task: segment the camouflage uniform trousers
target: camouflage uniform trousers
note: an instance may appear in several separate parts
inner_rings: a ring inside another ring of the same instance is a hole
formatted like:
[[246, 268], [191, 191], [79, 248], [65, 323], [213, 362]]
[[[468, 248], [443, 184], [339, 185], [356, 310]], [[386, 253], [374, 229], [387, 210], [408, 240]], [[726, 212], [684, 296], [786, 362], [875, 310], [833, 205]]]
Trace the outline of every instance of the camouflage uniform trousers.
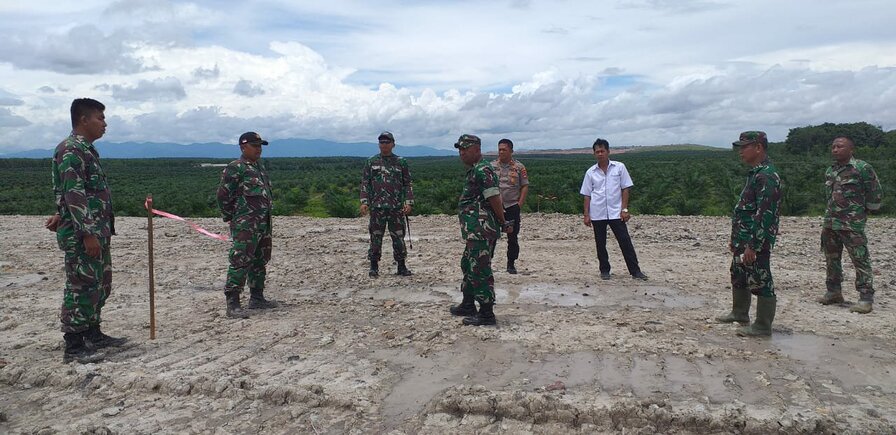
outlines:
[[369, 230], [370, 236], [370, 246], [368, 252], [368, 260], [377, 262], [381, 259], [384, 234], [387, 227], [392, 241], [393, 257], [397, 262], [401, 262], [405, 260], [407, 256], [407, 252], [404, 240], [405, 230], [405, 216], [400, 209], [388, 209], [374, 208], [370, 210]]
[[61, 331], [65, 333], [78, 333], [86, 331], [91, 325], [99, 325], [101, 321], [101, 311], [111, 292], [112, 272], [110, 246], [110, 238], [98, 238], [101, 250], [100, 258], [91, 257], [86, 253], [83, 243], [79, 242], [64, 249], [64, 265], [66, 277], [66, 282], [60, 316], [61, 322]]
[[480, 303], [495, 303], [494, 280], [491, 263], [497, 240], [467, 240], [466, 245], [461, 261], [461, 269], [463, 273], [463, 280], [461, 286], [462, 293], [472, 295], [474, 299]]
[[867, 239], [864, 232], [848, 230], [836, 230], [824, 228], [821, 234], [821, 247], [824, 253], [826, 262], [826, 287], [828, 292], [835, 293], [840, 293], [843, 274], [841, 259], [844, 246], [851, 258], [856, 272], [855, 286], [860, 295], [860, 300], [867, 301], [873, 301], [873, 274], [870, 256], [867, 247]]
[[770, 250], [756, 251], [756, 260], [750, 265], [745, 265], [742, 261], [740, 255], [743, 252], [736, 252], [733, 258], [730, 269], [732, 288], [736, 290], [739, 289], [748, 289], [754, 295], [764, 297], [775, 297], [774, 285], [770, 267]]
[[272, 249], [272, 237], [270, 225], [261, 224], [257, 229], [232, 229], [231, 234], [233, 242], [229, 254], [230, 265], [227, 272], [227, 278], [225, 286], [225, 293], [234, 292], [239, 293], [247, 282], [250, 289], [263, 290], [265, 285], [266, 271], [266, 264], [270, 261]]

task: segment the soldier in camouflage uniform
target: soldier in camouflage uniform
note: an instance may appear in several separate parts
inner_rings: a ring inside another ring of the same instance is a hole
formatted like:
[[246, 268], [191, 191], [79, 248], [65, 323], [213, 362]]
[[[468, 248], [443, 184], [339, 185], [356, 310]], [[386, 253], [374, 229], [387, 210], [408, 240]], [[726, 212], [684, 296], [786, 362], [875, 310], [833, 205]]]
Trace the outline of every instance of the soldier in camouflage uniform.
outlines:
[[268, 174], [259, 159], [262, 152], [262, 146], [269, 144], [254, 132], [247, 132], [240, 136], [239, 141], [241, 152], [241, 158], [232, 162], [223, 170], [219, 187], [217, 191], [217, 203], [225, 222], [229, 222], [232, 240], [232, 246], [229, 252], [229, 266], [225, 285], [226, 313], [229, 318], [248, 318], [248, 312], [242, 309], [240, 302], [240, 294], [247, 281], [250, 291], [248, 309], [262, 309], [273, 308], [279, 305], [274, 301], [265, 299], [264, 292], [266, 273], [266, 265], [271, 258], [272, 244], [272, 225], [271, 221], [272, 203], [271, 183]]
[[841, 260], [844, 245], [852, 260], [856, 273], [855, 287], [859, 294], [859, 302], [850, 308], [850, 311], [865, 314], [872, 311], [873, 297], [873, 276], [870, 257], [867, 247], [867, 239], [864, 231], [868, 212], [879, 211], [882, 200], [882, 188], [873, 167], [866, 162], [854, 158], [854, 142], [848, 137], [838, 137], [833, 140], [832, 147], [833, 165], [826, 170], [825, 185], [828, 200], [821, 237], [821, 245], [826, 259], [826, 294], [817, 300], [824, 305], [844, 302], [841, 290], [843, 275]]
[[524, 204], [528, 193], [529, 185], [527, 170], [523, 164], [512, 157], [513, 153], [513, 143], [510, 139], [502, 138], [498, 143], [498, 158], [491, 163], [499, 177], [502, 202], [506, 219], [513, 220], [515, 224], [512, 232], [508, 233], [507, 264], [506, 271], [511, 274], [516, 274], [515, 262], [519, 255], [520, 249], [518, 239], [520, 227], [521, 208]]
[[729, 248], [733, 255], [730, 271], [731, 275], [733, 308], [728, 315], [717, 317], [717, 321], [724, 323], [748, 323], [752, 294], [757, 296], [756, 318], [753, 323], [738, 330], [737, 334], [743, 336], [770, 336], [776, 309], [776, 298], [770, 266], [770, 256], [778, 231], [782, 186], [777, 170], [767, 157], [768, 140], [765, 133], [760, 131], [742, 132], [738, 141], [733, 143], [743, 161], [752, 167], [748, 174], [748, 178], [732, 216], [732, 227]]
[[[463, 324], [476, 326], [496, 324], [493, 306], [495, 301], [494, 284], [491, 262], [499, 232], [502, 228], [506, 232], [512, 231], [514, 223], [505, 220], [503, 206], [501, 202], [498, 177], [492, 166], [482, 160], [481, 141], [476, 135], [463, 134], [454, 145], [459, 151], [460, 158], [468, 167], [464, 189], [459, 200], [459, 218], [462, 238], [465, 242], [465, 249], [461, 261], [461, 268], [464, 275], [461, 287], [464, 301], [450, 309], [451, 315], [464, 316]], [[477, 311], [474, 301], [479, 302], [479, 310]]]
[[380, 153], [368, 159], [363, 169], [360, 187], [360, 210], [362, 215], [370, 213], [369, 227], [370, 241], [368, 256], [370, 262], [369, 277], [379, 277], [378, 264], [381, 258], [381, 251], [384, 234], [387, 227], [392, 241], [393, 257], [397, 264], [397, 274], [401, 276], [411, 276], [411, 272], [406, 266], [407, 251], [404, 240], [405, 228], [405, 218], [411, 211], [414, 200], [411, 177], [407, 161], [393, 153], [395, 143], [393, 134], [387, 131], [381, 133], [378, 138]]
[[104, 135], [106, 127], [103, 104], [93, 99], [83, 98], [72, 101], [71, 109], [72, 133], [56, 147], [52, 164], [52, 177], [57, 213], [47, 220], [46, 227], [56, 233], [58, 245], [64, 252], [66, 282], [60, 316], [65, 340], [64, 362], [89, 358], [97, 348], [122, 345], [128, 339], [111, 337], [101, 332], [101, 312], [111, 292], [111, 264], [110, 241], [114, 228], [110, 188], [93, 143]]

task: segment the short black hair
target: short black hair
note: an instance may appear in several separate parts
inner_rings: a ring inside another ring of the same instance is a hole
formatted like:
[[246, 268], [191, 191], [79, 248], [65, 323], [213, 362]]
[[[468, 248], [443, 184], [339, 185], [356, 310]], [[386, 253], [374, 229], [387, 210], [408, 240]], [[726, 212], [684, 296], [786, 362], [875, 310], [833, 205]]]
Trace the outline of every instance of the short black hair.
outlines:
[[852, 147], [855, 147], [855, 143], [853, 139], [850, 137], [846, 135], [837, 135], [832, 141], [832, 142], [838, 139], [843, 139], [849, 142]]
[[506, 138], [503, 138], [498, 141], [498, 145], [504, 144], [508, 145], [509, 148], [512, 152], [514, 146], [512, 141], [511, 140]]
[[72, 101], [71, 108], [70, 107], [72, 128], [75, 128], [80, 118], [94, 112], [104, 112], [105, 106], [98, 101], [90, 98], [79, 98]]
[[599, 138], [597, 139], [596, 139], [592, 146], [593, 151], [597, 151], [597, 147], [602, 146], [607, 150], [611, 149], [608, 141], [604, 139], [600, 138]]

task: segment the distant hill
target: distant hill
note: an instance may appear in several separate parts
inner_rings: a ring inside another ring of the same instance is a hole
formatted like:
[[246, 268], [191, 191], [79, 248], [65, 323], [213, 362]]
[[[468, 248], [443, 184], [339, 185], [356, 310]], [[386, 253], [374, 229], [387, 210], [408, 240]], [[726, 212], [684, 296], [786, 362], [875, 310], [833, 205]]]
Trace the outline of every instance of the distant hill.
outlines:
[[[727, 150], [726, 148], [722, 148], [704, 145], [692, 144], [669, 144], [665, 145], [635, 146], [615, 147], [611, 146], [611, 154], [618, 154], [632, 152], [665, 151], [718, 151]], [[593, 154], [592, 147], [583, 147], [581, 148], [559, 149], [527, 149], [521, 148], [513, 152], [517, 155], [520, 154], [540, 155], [547, 154]], [[495, 155], [498, 153], [492, 149], [484, 153], [490, 155]]]
[[671, 144], [667, 145], [641, 146], [626, 148], [624, 152], [638, 152], [661, 151], [730, 151], [730, 148], [724, 148], [695, 144]]
[[[230, 158], [239, 155], [238, 145], [233, 144], [213, 143], [194, 143], [190, 144], [135, 142], [109, 143], [100, 141], [96, 144], [102, 158]], [[377, 144], [368, 142], [342, 143], [318, 139], [283, 139], [271, 141], [270, 145], [265, 147], [263, 155], [265, 158], [278, 157], [333, 157], [337, 156], [356, 157], [369, 157], [379, 152]], [[724, 149], [710, 146], [691, 144], [671, 144], [665, 145], [622, 147], [611, 147], [611, 153], [616, 154], [631, 152], [701, 150], [719, 151]], [[438, 156], [457, 156], [456, 151], [423, 146], [412, 146], [396, 145], [394, 152], [403, 157]], [[589, 148], [555, 149], [519, 149], [514, 152], [518, 155], [537, 154], [591, 154], [593, 149]], [[51, 158], [53, 149], [39, 149], [6, 154], [0, 154], [0, 158]], [[484, 150], [486, 155], [496, 155], [496, 150]]]
[[[106, 158], [230, 158], [239, 155], [239, 147], [235, 144], [209, 143], [198, 143], [188, 144], [137, 142], [108, 143], [99, 140], [96, 145], [101, 157]], [[283, 139], [270, 141], [270, 145], [265, 146], [263, 154], [264, 158], [279, 157], [332, 157], [336, 156], [367, 157], [379, 153], [378, 144], [365, 142], [351, 143], [341, 143], [318, 139]], [[396, 145], [394, 152], [403, 157], [433, 156], [456, 156], [456, 151], [433, 148], [426, 146], [412, 146]], [[40, 149], [0, 155], [0, 158], [52, 158], [53, 149]]]

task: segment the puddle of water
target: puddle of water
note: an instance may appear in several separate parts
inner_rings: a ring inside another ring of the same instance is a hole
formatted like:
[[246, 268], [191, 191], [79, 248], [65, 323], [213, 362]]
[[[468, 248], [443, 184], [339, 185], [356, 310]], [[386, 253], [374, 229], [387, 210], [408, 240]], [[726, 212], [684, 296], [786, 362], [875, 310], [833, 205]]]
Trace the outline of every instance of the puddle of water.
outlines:
[[383, 401], [382, 414], [389, 430], [397, 428], [404, 422], [420, 413], [430, 401], [446, 389], [456, 385], [483, 385], [488, 388], [499, 390], [508, 388], [525, 391], [533, 391], [560, 381], [570, 390], [603, 390], [610, 394], [633, 395], [637, 397], [652, 397], [658, 394], [686, 397], [709, 395], [713, 401], [719, 403], [737, 398], [755, 403], [771, 400], [773, 391], [758, 391], [745, 398], [740, 396], [741, 392], [729, 390], [724, 383], [725, 377], [719, 373], [739, 371], [740, 361], [718, 362], [721, 367], [673, 355], [649, 355], [581, 352], [535, 356], [529, 355], [522, 345], [514, 343], [475, 343], [458, 343], [454, 348], [421, 357], [412, 350], [379, 349], [372, 353], [372, 357], [387, 361], [400, 378]]
[[829, 362], [837, 343], [831, 339], [814, 335], [800, 334], [785, 335], [781, 334], [773, 334], [770, 340], [771, 347], [776, 347], [784, 354], [791, 358], [810, 363], [818, 363], [823, 358]]
[[836, 338], [804, 334], [774, 334], [766, 346], [773, 348], [790, 358], [829, 372], [831, 378], [836, 378], [846, 387], [876, 386], [889, 393], [896, 393], [896, 379], [893, 375], [896, 371], [896, 360], [891, 345], [870, 340], [860, 340], [847, 337], [843, 338]]
[[585, 307], [623, 305], [647, 308], [694, 308], [704, 305], [704, 300], [700, 297], [680, 294], [677, 290], [667, 287], [647, 285], [636, 285], [620, 287], [602, 286], [585, 288], [541, 283], [535, 283], [522, 286], [496, 286], [496, 298], [504, 303], [539, 304], [547, 304], [557, 306], [581, 306]]
[[5, 274], [0, 276], [0, 288], [14, 286], [26, 287], [37, 283], [44, 280], [48, 279], [46, 275], [40, 274], [29, 274], [13, 275]]
[[[812, 396], [839, 403], [855, 403], [857, 394], [864, 394], [870, 385], [883, 394], [896, 394], [896, 362], [892, 357], [892, 345], [856, 340], [845, 340], [801, 334], [781, 335], [762, 342], [748, 342], [741, 344], [756, 353], [773, 349], [785, 356], [772, 363], [757, 360], [693, 358], [671, 354], [634, 354], [581, 352], [532, 356], [520, 343], [482, 342], [457, 343], [454, 347], [422, 357], [412, 349], [380, 349], [372, 352], [371, 357], [387, 361], [400, 378], [383, 401], [382, 413], [390, 431], [419, 414], [430, 401], [446, 389], [456, 385], [481, 385], [494, 390], [533, 391], [561, 380], [567, 389], [603, 391], [611, 395], [681, 398], [705, 397], [711, 403], [727, 403], [736, 399], [748, 404], [763, 404], [784, 400], [789, 403], [799, 403], [802, 390], [788, 385], [788, 377], [805, 380]], [[827, 393], [823, 387], [828, 382], [836, 389], [836, 394]]]
[[[696, 308], [704, 305], [705, 301], [702, 297], [683, 294], [670, 287], [647, 285], [635, 285], [624, 287], [603, 286], [586, 288], [542, 283], [533, 283], [524, 285], [497, 285], [495, 291], [498, 304], [532, 304], [558, 306], [602, 307], [622, 305], [656, 309], [663, 308]], [[342, 289], [330, 291], [333, 296], [340, 298], [371, 298], [375, 300], [393, 300], [410, 303], [431, 302], [447, 302], [460, 301], [461, 295], [457, 287], [441, 285], [427, 287], [411, 292], [405, 286], [355, 289]], [[316, 290], [302, 289], [297, 294], [312, 296], [318, 294]]]
[[515, 362], [526, 358], [519, 357], [523, 346], [508, 343], [487, 345], [477, 344], [459, 344], [456, 348], [423, 357], [409, 349], [401, 350], [381, 349], [373, 352], [373, 357], [387, 360], [402, 377], [384, 400], [382, 413], [388, 430], [392, 430], [408, 419], [416, 415], [431, 400], [440, 392], [451, 386], [459, 384], [482, 384], [488, 386], [505, 385], [521, 371]]

